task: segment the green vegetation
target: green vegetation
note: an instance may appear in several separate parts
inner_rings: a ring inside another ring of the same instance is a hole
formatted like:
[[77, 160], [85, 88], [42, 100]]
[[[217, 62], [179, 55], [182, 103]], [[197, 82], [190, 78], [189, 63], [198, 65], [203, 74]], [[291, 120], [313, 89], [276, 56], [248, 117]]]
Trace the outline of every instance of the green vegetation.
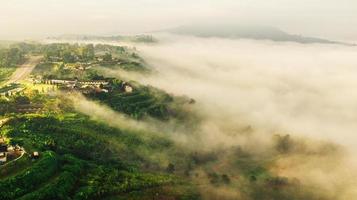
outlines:
[[[14, 66], [22, 61], [16, 52], [26, 54], [44, 54], [44, 61], [38, 65], [32, 74], [33, 83], [16, 84], [4, 87], [0, 91], [4, 91], [22, 86], [26, 89], [18, 94], [0, 98], [0, 116], [9, 119], [0, 129], [0, 135], [7, 138], [9, 144], [22, 146], [28, 152], [20, 159], [0, 167], [0, 199], [44, 200], [51, 199], [69, 200], [102, 199], [112, 200], [117, 199], [180, 199], [193, 200], [208, 197], [224, 200], [224, 196], [214, 196], [216, 190], [239, 194], [242, 199], [253, 200], [295, 200], [304, 199], [308, 200], [329, 199], [302, 185], [297, 180], [275, 175], [271, 169], [276, 159], [296, 153], [312, 154], [308, 151], [300, 151], [306, 148], [294, 141], [288, 136], [276, 136], [273, 144], [265, 153], [257, 154], [251, 153], [243, 145], [229, 148], [200, 149], [200, 144], [193, 148], [176, 142], [173, 138], [190, 139], [201, 136], [195, 128], [200, 120], [192, 113], [184, 109], [195, 101], [184, 97], [176, 97], [156, 88], [141, 85], [133, 81], [126, 81], [104, 76], [97, 71], [98, 67], [113, 68], [119, 67], [125, 70], [145, 71], [145, 63], [135, 50], [124, 47], [105, 45], [55, 44], [38, 44], [16, 43], [9, 46], [20, 50], [11, 52]], [[139, 125], [141, 121], [157, 123], [163, 127], [158, 134], [151, 130], [123, 127], [116, 125], [110, 126], [103, 120], [93, 120], [94, 116], [87, 116], [75, 110], [73, 100], [69, 97], [74, 92], [81, 92], [88, 101], [95, 101], [133, 118]], [[66, 83], [49, 81], [49, 79], [71, 80]], [[39, 152], [39, 159], [28, 157], [34, 152]], [[84, 93], [82, 89], [93, 88], [92, 92]], [[176, 133], [171, 135], [171, 128]], [[191, 146], [197, 145], [193, 140]], [[158, 120], [145, 119], [151, 117]]]
[[0, 49], [0, 67], [14, 67], [23, 62], [24, 60], [24, 52], [21, 50], [17, 48], [9, 48], [7, 49]]
[[12, 90], [19, 87], [21, 85], [17, 84], [10, 84], [12, 85], [7, 85], [1, 88], [0, 89], [0, 93], [6, 92], [7, 91]]
[[6, 81], [11, 75], [15, 70], [15, 68], [1, 67], [0, 68], [0, 83]]
[[[107, 93], [94, 93], [86, 94], [87, 97], [94, 100], [98, 100], [117, 111], [122, 112], [136, 119], [141, 119], [148, 116], [163, 120], [167, 120], [171, 117], [184, 118], [184, 113], [179, 107], [173, 97], [163, 91], [147, 86], [143, 86], [137, 83], [129, 82], [134, 91], [128, 93], [124, 91], [123, 85], [124, 81], [113, 78], [105, 77], [97, 71], [98, 67], [105, 68], [120, 68], [131, 71], [133, 70], [143, 72], [148, 70], [144, 66], [144, 62], [136, 52], [125, 47], [100, 44], [94, 45], [49, 44], [42, 47], [45, 54], [45, 61], [36, 67], [32, 74], [36, 77], [41, 77], [45, 80], [57, 79], [72, 80], [105, 80], [109, 82], [109, 86], [105, 88], [111, 92]], [[189, 102], [187, 98], [183, 104]]]
[[100, 36], [82, 35], [63, 35], [65, 36], [55, 37], [51, 39], [64, 40], [62, 39], [68, 40], [72, 40], [76, 41], [80, 40], [85, 41], [96, 41], [101, 40], [99, 41], [120, 42], [125, 42], [144, 43], [154, 43], [159, 42], [153, 36], [149, 35], [144, 35], [126, 36], [122, 35], [114, 36]]
[[73, 157], [69, 155], [64, 155], [61, 159], [62, 164], [60, 174], [55, 177], [39, 189], [33, 192], [27, 194], [18, 199], [25, 200], [31, 200], [35, 199], [39, 200], [54, 199], [68, 199], [68, 195], [75, 186], [81, 174], [84, 170], [84, 162]]
[[25, 61], [25, 57], [26, 51], [12, 44], [10, 45], [11, 44], [7, 45], [3, 46], [5, 47], [0, 47], [0, 83], [6, 81], [15, 70], [17, 66], [21, 64]]
[[53, 175], [57, 171], [58, 167], [58, 160], [56, 156], [53, 152], [44, 152], [42, 158], [33, 166], [29, 169], [17, 175], [0, 181], [0, 188], [2, 192], [0, 194], [0, 199], [6, 200], [7, 199], [11, 200], [19, 197], [31, 191], [41, 184]]
[[[140, 191], [145, 189], [167, 185], [174, 187], [179, 179], [171, 175], [160, 173], [146, 173], [140, 172], [138, 166], [145, 165], [155, 165], [154, 161], [150, 161], [140, 150], [144, 148], [150, 152], [158, 151], [168, 145], [172, 145], [169, 141], [158, 143], [158, 140], [166, 140], [162, 138], [152, 138], [152, 143], [134, 133], [125, 132], [88, 119], [88, 117], [76, 114], [67, 114], [65, 115], [27, 115], [11, 119], [3, 129], [2, 133], [11, 138], [11, 143], [23, 145], [28, 152], [37, 151], [43, 152], [40, 160], [30, 167], [31, 173], [26, 170], [13, 178], [3, 180], [3, 187], [8, 187], [1, 199], [8, 199], [15, 198], [27, 194], [20, 199], [66, 199], [70, 197], [74, 199], [95, 199], [132, 191]], [[30, 177], [35, 177], [43, 184], [34, 183], [30, 188], [25, 185]], [[19, 192], [12, 193], [10, 183], [19, 188]], [[42, 171], [45, 165], [47, 171]], [[36, 174], [41, 171], [41, 176]]]
[[9, 163], [4, 166], [3, 165], [0, 169], [0, 177], [1, 179], [9, 177], [18, 173], [22, 171], [28, 167], [32, 165], [31, 159], [25, 154], [24, 156], [23, 156], [19, 159], [14, 162]]
[[145, 66], [144, 60], [139, 57], [135, 49], [130, 49], [126, 47], [106, 45], [102, 44], [93, 45], [91, 44], [86, 45], [72, 44], [65, 44], [61, 43], [59, 44], [51, 44], [42, 46], [42, 51], [45, 56], [45, 63], [51, 63], [62, 64], [66, 68], [74, 67], [75, 68], [83, 68], [95, 66], [113, 67], [117, 67], [122, 68], [128, 70], [133, 70], [138, 71], [147, 70]]
[[170, 104], [174, 103], [174, 98], [162, 91], [149, 87], [136, 87], [135, 91], [130, 93], [121, 92], [119, 87], [116, 87], [112, 93], [102, 93], [95, 95], [90, 95], [91, 98], [99, 100], [105, 104], [106, 104], [115, 110], [125, 113], [137, 119], [143, 118], [145, 116], [149, 116], [154, 117], [160, 119], [168, 119], [169, 117], [174, 115], [176, 111], [170, 108]]

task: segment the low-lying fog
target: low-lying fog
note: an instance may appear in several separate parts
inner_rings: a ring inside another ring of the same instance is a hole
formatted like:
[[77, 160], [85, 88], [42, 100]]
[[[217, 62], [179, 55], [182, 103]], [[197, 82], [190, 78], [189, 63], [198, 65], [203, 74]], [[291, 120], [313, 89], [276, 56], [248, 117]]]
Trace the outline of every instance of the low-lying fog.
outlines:
[[[268, 169], [279, 175], [289, 177], [297, 177], [303, 184], [329, 196], [324, 199], [354, 199], [357, 195], [357, 182], [356, 176], [357, 158], [354, 154], [357, 150], [357, 111], [357, 47], [336, 45], [281, 43], [269, 41], [235, 40], [212, 38], [201, 38], [167, 35], [160, 35], [160, 44], [136, 46], [145, 60], [156, 71], [151, 75], [141, 75], [109, 70], [107, 72], [114, 76], [124, 77], [155, 86], [175, 95], [186, 95], [196, 100], [194, 107], [203, 119], [193, 137], [189, 134], [169, 134], [173, 139], [201, 149], [228, 148], [232, 146], [242, 145], [249, 151], [261, 155], [265, 154], [274, 134], [289, 135], [303, 142], [301, 154], [297, 153], [286, 157], [276, 157], [275, 166]], [[337, 151], [331, 146], [324, 144], [336, 144]], [[253, 135], [245, 134], [248, 130]]]
[[[239, 138], [226, 136], [220, 125], [226, 122], [233, 124], [248, 125], [258, 132], [258, 140], [269, 138], [271, 134], [288, 134], [309, 140], [331, 142], [345, 147], [346, 153], [346, 163], [333, 157], [326, 161], [318, 159], [303, 158], [299, 161], [294, 160], [285, 174], [286, 176], [305, 177], [314, 184], [334, 192], [337, 199], [349, 199], [357, 195], [357, 184], [354, 171], [357, 165], [357, 157], [353, 155], [357, 149], [357, 48], [335, 45], [280, 43], [268, 41], [238, 40], [166, 36], [159, 45], [139, 47], [146, 61], [158, 71], [157, 75], [150, 77], [141, 77], [139, 81], [150, 84], [176, 94], [184, 94], [197, 100], [198, 106], [202, 106], [208, 120], [203, 127], [203, 143], [221, 145], [236, 144]], [[255, 146], [259, 150], [259, 141], [247, 141]], [[338, 190], [339, 186], [346, 188], [345, 192]], [[324, 171], [325, 166], [335, 166]]]
[[165, 36], [159, 45], [138, 47], [147, 62], [158, 71], [157, 75], [149, 78], [142, 77], [141, 81], [164, 89], [175, 94], [184, 94], [195, 99], [212, 112], [206, 113], [218, 118], [225, 118], [229, 120], [236, 120], [238, 124], [243, 122], [267, 132], [284, 133], [293, 135], [297, 134], [324, 140], [328, 140], [356, 149], [357, 139], [357, 58], [357, 47], [352, 47], [333, 45], [281, 43], [267, 41], [237, 40]]

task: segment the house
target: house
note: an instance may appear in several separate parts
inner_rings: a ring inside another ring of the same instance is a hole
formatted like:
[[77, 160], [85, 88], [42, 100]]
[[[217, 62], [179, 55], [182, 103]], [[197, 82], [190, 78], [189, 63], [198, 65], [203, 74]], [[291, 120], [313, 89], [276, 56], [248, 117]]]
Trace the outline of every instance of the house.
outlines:
[[22, 148], [18, 145], [16, 144], [14, 148], [15, 151], [22, 151]]
[[125, 92], [130, 93], [134, 90], [133, 89], [131, 86], [127, 85], [125, 85], [124, 90]]
[[74, 80], [57, 80], [53, 79], [48, 81], [52, 84], [74, 84], [77, 82]]
[[122, 82], [121, 89], [124, 93], [125, 92], [129, 93], [133, 92], [133, 87], [126, 82]]
[[7, 152], [11, 152], [14, 151], [15, 147], [14, 149], [14, 146], [10, 146], [12, 145], [8, 146], [7, 150], [9, 151]]
[[32, 153], [31, 156], [33, 159], [38, 159], [39, 157], [39, 152], [36, 151]]
[[0, 164], [3, 164], [7, 162], [7, 156], [6, 152], [1, 152], [0, 155]]
[[31, 80], [33, 84], [40, 84], [43, 82], [39, 79], [33, 78]]
[[79, 83], [83, 85], [86, 85], [99, 86], [97, 87], [107, 85], [110, 83], [108, 81], [102, 80], [95, 80], [91, 81], [80, 81]]

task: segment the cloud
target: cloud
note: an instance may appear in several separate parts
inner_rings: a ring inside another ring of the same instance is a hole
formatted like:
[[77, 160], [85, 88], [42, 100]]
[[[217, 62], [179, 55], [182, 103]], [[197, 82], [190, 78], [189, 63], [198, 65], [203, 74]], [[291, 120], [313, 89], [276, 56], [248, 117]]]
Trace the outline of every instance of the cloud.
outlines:
[[[354, 110], [357, 108], [356, 76], [357, 72], [356, 48], [336, 45], [308, 45], [292, 43], [281, 43], [266, 41], [242, 40], [230, 40], [211, 38], [206, 39], [189, 37], [173, 36], [162, 36], [163, 42], [156, 46], [143, 46], [139, 48], [147, 61], [157, 72], [153, 77], [140, 77], [138, 81], [158, 87], [174, 94], [190, 96], [198, 101], [197, 110], [205, 116], [201, 128], [201, 141], [211, 146], [217, 145], [227, 147], [237, 145], [245, 146], [250, 151], [262, 155], [266, 149], [272, 134], [290, 134], [294, 138], [303, 138], [309, 144], [304, 146], [309, 151], [317, 147], [322, 148], [321, 152], [328, 152], [324, 144], [333, 143], [344, 149], [343, 153], [328, 153], [324, 155], [307, 153], [289, 156], [276, 162], [278, 166], [285, 166], [281, 163], [290, 163], [280, 175], [299, 178], [304, 184], [320, 188], [326, 191], [326, 195], [334, 199], [349, 199], [356, 195], [357, 187], [355, 170], [357, 166], [357, 157], [353, 155], [357, 150], [356, 146], [357, 114]], [[247, 137], [246, 130], [254, 132]]]
[[187, 95], [196, 99], [203, 104], [214, 118], [219, 118], [214, 111], [219, 109], [219, 115], [249, 124], [268, 130], [274, 130], [303, 135], [315, 138], [332, 140], [338, 143], [345, 144], [352, 148], [355, 146], [357, 125], [355, 122], [357, 115], [353, 110], [357, 107], [357, 93], [354, 88], [357, 84], [355, 77], [357, 70], [356, 52], [354, 47], [347, 47], [335, 45], [307, 45], [291, 43], [280, 43], [265, 41], [210, 39], [183, 37], [168, 38], [158, 46], [143, 46], [139, 48], [147, 61], [158, 73], [151, 77], [141, 77], [140, 81], [153, 85], [173, 93]]
[[[258, 162], [273, 174], [282, 177], [287, 177], [291, 180], [297, 179], [298, 189], [302, 185], [303, 189], [291, 190], [297, 193], [301, 192], [314, 194], [309, 200], [318, 197], [329, 199], [354, 199], [357, 190], [356, 175], [357, 157], [353, 155], [356, 150], [356, 122], [357, 115], [354, 111], [357, 106], [357, 92], [355, 92], [357, 68], [356, 51], [355, 47], [332, 45], [281, 43], [268, 41], [234, 40], [211, 38], [201, 38], [167, 35], [160, 35], [161, 41], [158, 45], [141, 45], [137, 47], [146, 61], [155, 71], [150, 76], [122, 71], [105, 70], [106, 74], [134, 80], [160, 88], [174, 95], [184, 95], [194, 98], [197, 102], [191, 109], [201, 118], [194, 129], [175, 129], [169, 124], [128, 121], [135, 127], [150, 127], [151, 133], [159, 132], [181, 146], [203, 155], [207, 154], [215, 158], [209, 166], [194, 169], [196, 174], [205, 174], [207, 169], [219, 173], [228, 173], [233, 181], [254, 188], [242, 177], [241, 168], [237, 167], [235, 161], [240, 159], [239, 148], [252, 156], [250, 171], [254, 169], [254, 163]], [[104, 120], [121, 125], [121, 117], [117, 118], [118, 114], [99, 105], [95, 106], [91, 103], [90, 107], [105, 111], [90, 111], [91, 115], [97, 113], [101, 118], [114, 120]], [[214, 195], [230, 197], [245, 195], [233, 187], [203, 187], [202, 191], [208, 188]], [[277, 152], [274, 138], [276, 134], [284, 135], [289, 134], [291, 139], [287, 141], [289, 151], [285, 153]], [[201, 175], [192, 181], [208, 182], [206, 175]], [[89, 112], [84, 105], [83, 112]], [[125, 118], [124, 128], [127, 123]], [[297, 184], [291, 181], [292, 185]]]

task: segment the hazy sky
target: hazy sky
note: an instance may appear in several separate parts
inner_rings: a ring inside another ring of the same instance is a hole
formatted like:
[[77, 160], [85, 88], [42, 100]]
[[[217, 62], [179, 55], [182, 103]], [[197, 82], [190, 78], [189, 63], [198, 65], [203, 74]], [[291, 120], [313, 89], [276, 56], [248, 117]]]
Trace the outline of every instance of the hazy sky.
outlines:
[[227, 22], [241, 24], [253, 23], [254, 24], [276, 26], [293, 33], [347, 40], [357, 40], [357, 0], [351, 0], [134, 0], [16, 0], [0, 0], [0, 37], [5, 38], [41, 36], [68, 33], [105, 34], [142, 32], [161, 29], [181, 25], [214, 21], [219, 22]]

